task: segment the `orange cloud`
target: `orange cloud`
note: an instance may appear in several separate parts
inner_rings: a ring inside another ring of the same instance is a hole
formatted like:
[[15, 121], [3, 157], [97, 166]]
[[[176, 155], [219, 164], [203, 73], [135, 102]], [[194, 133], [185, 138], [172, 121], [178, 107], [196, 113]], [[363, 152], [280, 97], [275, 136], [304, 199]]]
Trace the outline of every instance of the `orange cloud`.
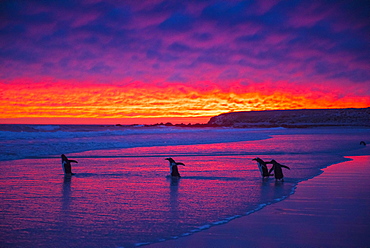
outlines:
[[0, 103], [0, 118], [91, 118], [95, 119], [130, 118], [165, 118], [215, 116], [222, 113], [234, 111], [267, 110], [279, 109], [346, 108], [350, 107], [357, 108], [370, 107], [370, 98], [365, 96], [346, 95], [338, 98], [339, 92], [325, 92], [321, 89], [312, 90], [300, 87], [289, 87], [289, 84], [279, 83], [280, 87], [273, 87], [268, 83], [257, 86], [242, 86], [236, 83], [227, 90], [223, 90], [213, 84], [208, 88], [192, 86], [187, 86], [180, 84], [170, 84], [159, 86], [140, 84], [129, 84], [122, 86], [117, 86], [97, 84], [88, 84], [60, 82], [51, 84], [44, 83], [32, 84], [14, 83], [10, 84], [0, 83], [2, 89]]

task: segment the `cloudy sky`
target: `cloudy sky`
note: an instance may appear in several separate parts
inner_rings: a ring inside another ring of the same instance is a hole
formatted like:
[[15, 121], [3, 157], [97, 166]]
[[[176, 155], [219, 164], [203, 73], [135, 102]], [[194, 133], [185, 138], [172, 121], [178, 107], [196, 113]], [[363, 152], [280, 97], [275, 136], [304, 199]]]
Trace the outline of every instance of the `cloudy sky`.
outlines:
[[119, 123], [135, 123], [162, 120], [177, 122], [192, 120], [179, 118], [196, 118], [206, 121], [210, 117], [224, 112], [275, 109], [328, 108], [370, 107], [370, 2], [353, 0], [315, 1], [308, 0], [256, 1], [213, 1], [209, 0], [189, 1], [138, 0], [114, 1], [87, 0], [81, 1], [12, 0], [0, 2], [0, 123], [14, 122]]

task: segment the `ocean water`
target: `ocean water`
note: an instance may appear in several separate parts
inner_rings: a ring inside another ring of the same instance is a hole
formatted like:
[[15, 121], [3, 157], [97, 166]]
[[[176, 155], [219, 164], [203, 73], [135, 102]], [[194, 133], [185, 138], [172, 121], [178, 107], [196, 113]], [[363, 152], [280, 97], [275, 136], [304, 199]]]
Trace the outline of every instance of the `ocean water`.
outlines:
[[[370, 128], [319, 128], [297, 129], [272, 128], [260, 129], [151, 127], [137, 126], [133, 127], [64, 125], [0, 125], [0, 247], [135, 247], [189, 235], [255, 212], [267, 205], [285, 199], [292, 193], [299, 182], [320, 174], [322, 168], [345, 160], [344, 155], [364, 149], [359, 143], [363, 140], [370, 144]], [[251, 160], [257, 156], [267, 161], [273, 159], [292, 168], [284, 171], [285, 182], [275, 182], [274, 178], [261, 179], [256, 163]], [[75, 176], [65, 178], [61, 165], [60, 154], [66, 154], [69, 159], [77, 160], [79, 164], [72, 164]], [[169, 166], [166, 156], [186, 165], [179, 168], [182, 177], [178, 179], [168, 178]]]

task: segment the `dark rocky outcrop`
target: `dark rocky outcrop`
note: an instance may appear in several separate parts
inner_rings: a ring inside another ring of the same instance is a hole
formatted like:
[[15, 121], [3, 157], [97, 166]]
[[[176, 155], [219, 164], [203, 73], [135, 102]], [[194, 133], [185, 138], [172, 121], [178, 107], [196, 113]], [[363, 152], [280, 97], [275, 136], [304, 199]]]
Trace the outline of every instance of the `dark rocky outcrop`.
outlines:
[[244, 112], [234, 112], [222, 114], [211, 118], [207, 125], [222, 126], [245, 127], [303, 127], [326, 126], [361, 126], [370, 127], [370, 108], [350, 108], [346, 109], [313, 109], [291, 110], [252, 111]]

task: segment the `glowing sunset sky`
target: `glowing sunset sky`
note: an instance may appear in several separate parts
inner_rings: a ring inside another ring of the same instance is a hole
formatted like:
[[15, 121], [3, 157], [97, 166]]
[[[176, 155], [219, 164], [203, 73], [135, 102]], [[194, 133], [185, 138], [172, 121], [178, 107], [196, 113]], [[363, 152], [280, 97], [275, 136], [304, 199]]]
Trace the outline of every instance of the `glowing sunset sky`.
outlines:
[[96, 0], [72, 1], [23, 1], [12, 0], [0, 2], [0, 123], [154, 123], [162, 121], [183, 122], [205, 122], [212, 116], [231, 111], [285, 109], [370, 107], [370, 34], [369, 1], [290, 1], [167, 1], [159, 0], [137, 1], [102, 1]]

